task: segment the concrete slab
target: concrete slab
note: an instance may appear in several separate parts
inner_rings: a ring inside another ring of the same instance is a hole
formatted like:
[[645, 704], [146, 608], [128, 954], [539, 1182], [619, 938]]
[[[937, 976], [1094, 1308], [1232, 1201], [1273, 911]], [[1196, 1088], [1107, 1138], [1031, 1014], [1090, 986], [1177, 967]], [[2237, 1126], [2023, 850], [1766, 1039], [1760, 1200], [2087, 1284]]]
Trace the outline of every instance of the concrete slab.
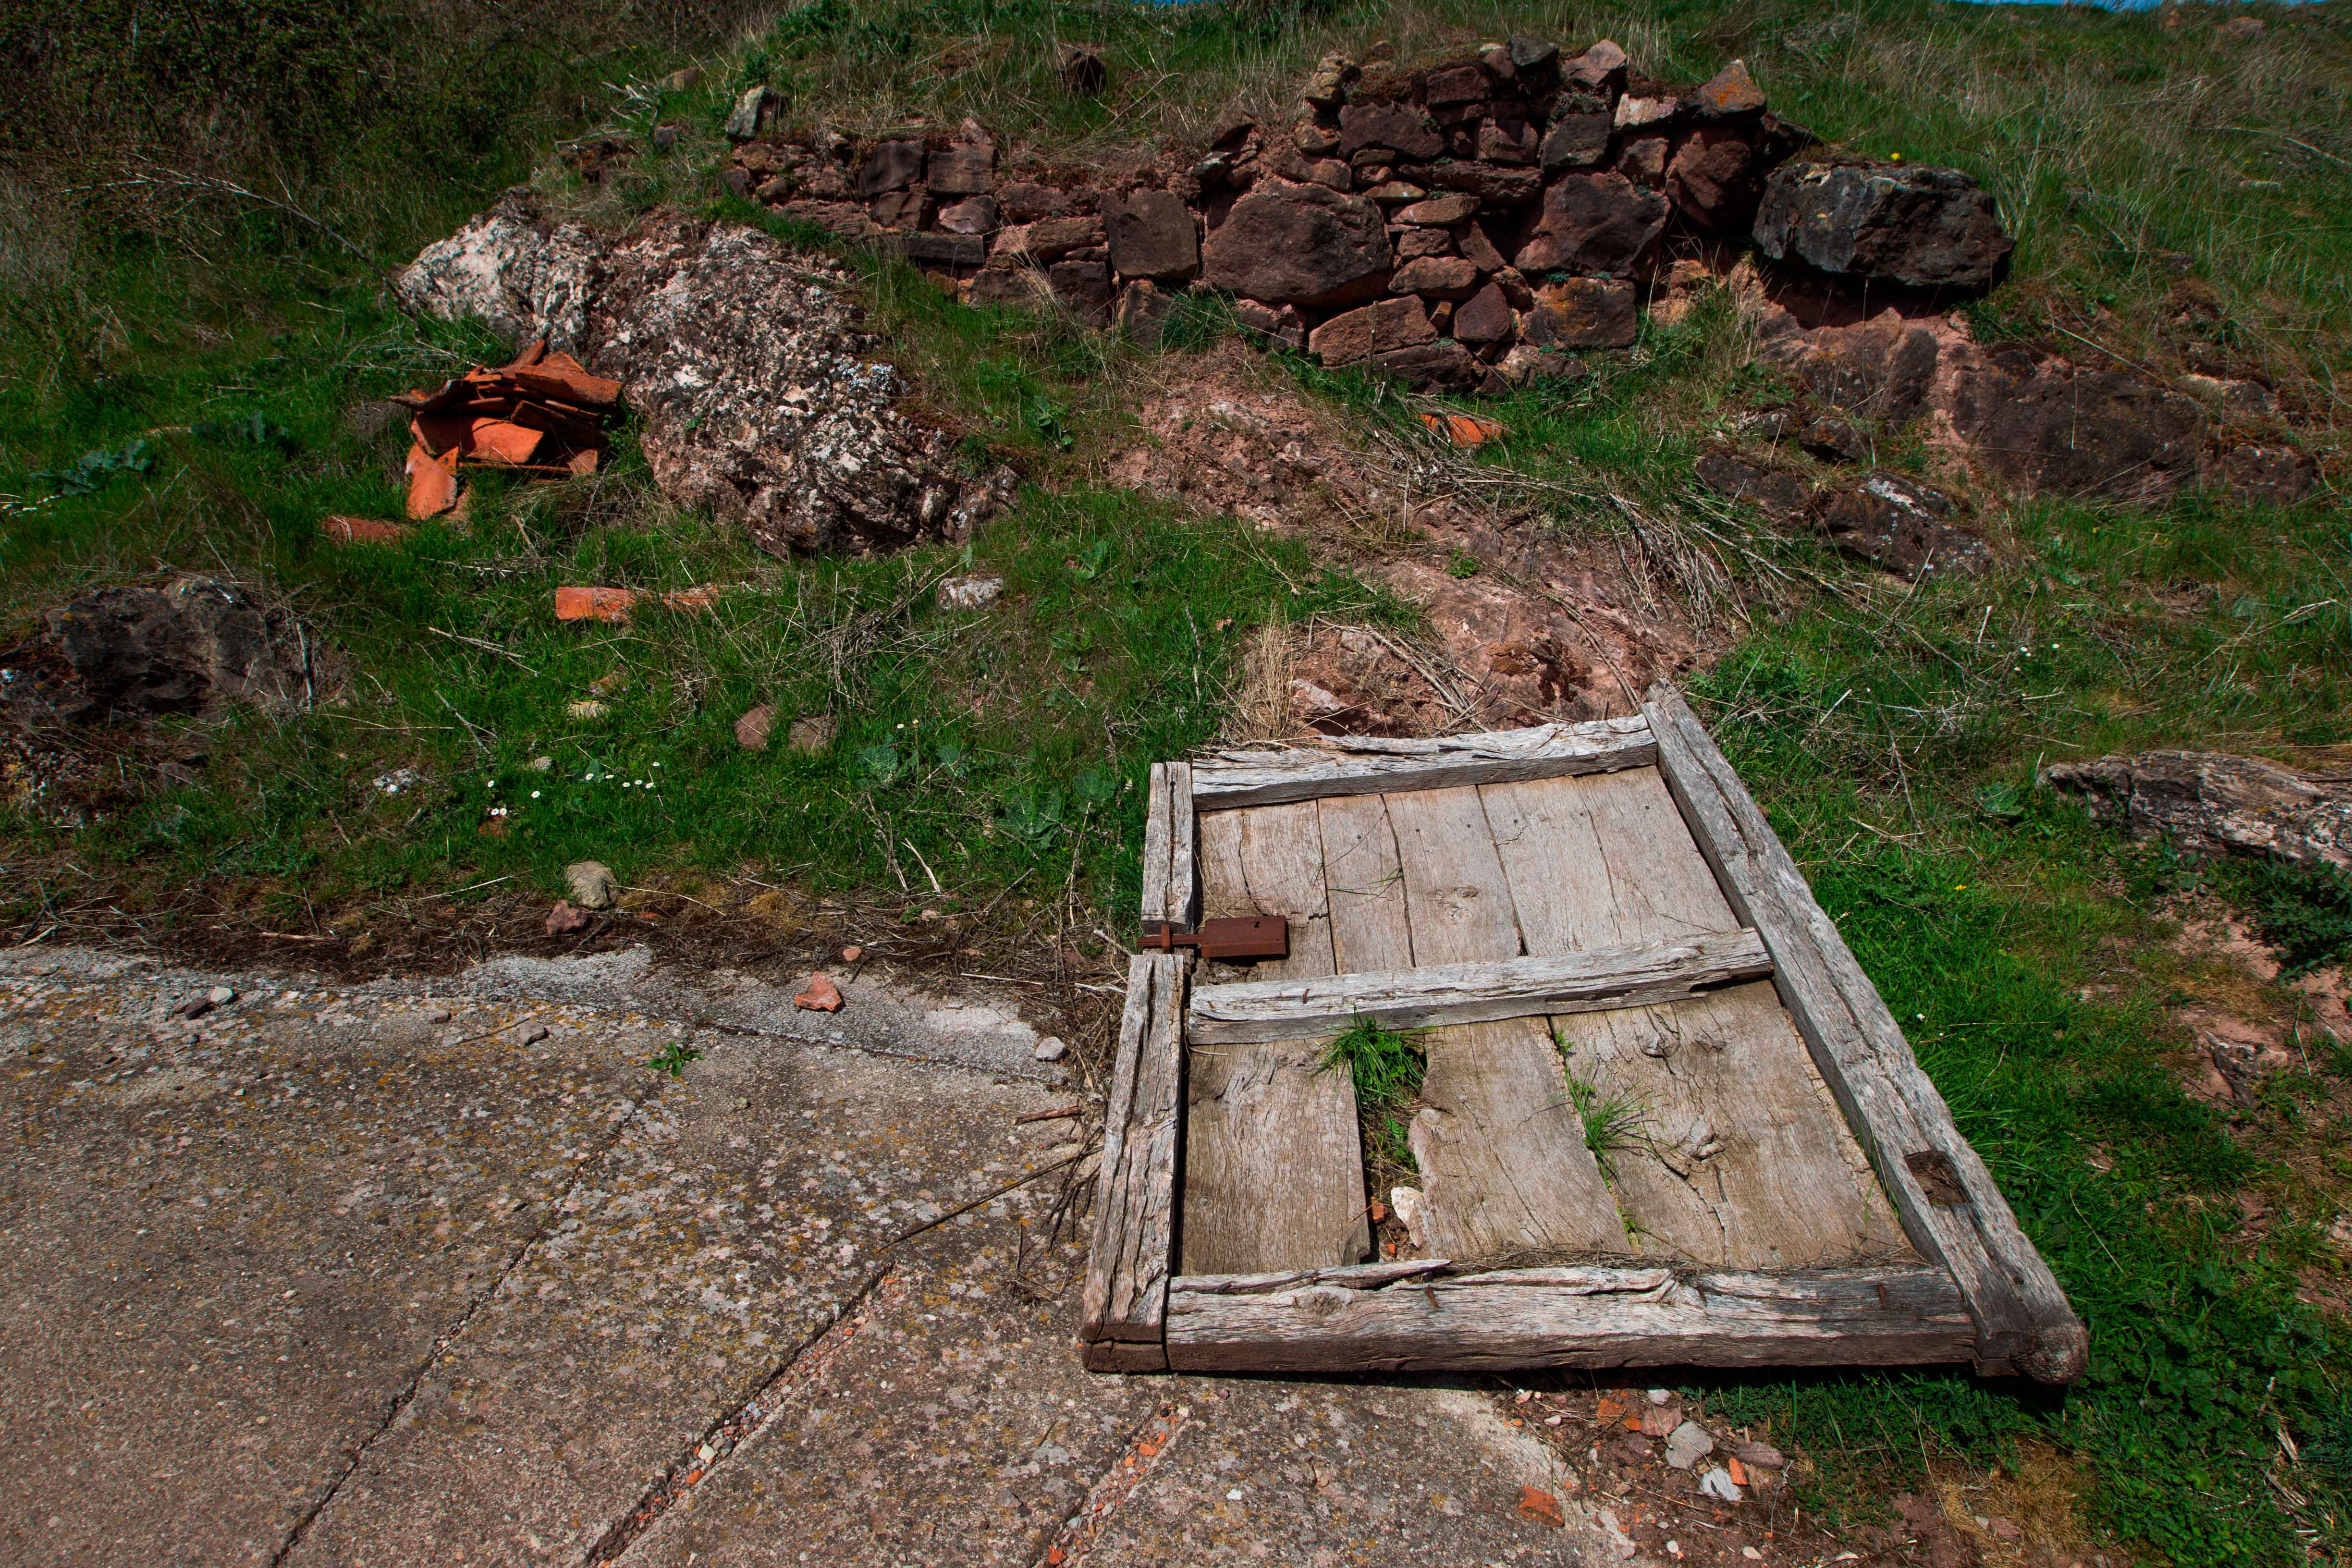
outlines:
[[[0, 1558], [21, 1562], [264, 1563], [402, 1398], [433, 1346], [544, 1223], [548, 1209], [657, 1084], [633, 1062], [632, 1031], [551, 1019], [559, 1032], [529, 1046], [499, 1020], [410, 998], [353, 1008], [333, 993], [240, 987], [241, 1000], [190, 1022], [164, 1016], [196, 987], [189, 978], [0, 975], [0, 1102], [14, 1127], [0, 1180], [0, 1443], [16, 1458], [0, 1470]], [[478, 1023], [492, 1032], [470, 1041], [454, 1032]]]
[[[1036, 1035], [1001, 1004], [895, 994], [888, 1056], [718, 1025], [689, 978], [562, 967], [350, 988], [24, 950], [0, 955], [0, 1104], [16, 1128], [0, 1178], [0, 1560], [52, 1563], [320, 1564], [1093, 1563], [1621, 1561], [1549, 1452], [1508, 1427], [1486, 1394], [1443, 1388], [1096, 1376], [1081, 1371], [1072, 1339], [1094, 1121], [1018, 1119], [1079, 1097], [1013, 1073]], [[1521, 1515], [1518, 1489], [1535, 1483], [1560, 1499], [1565, 1529]], [[219, 983], [238, 997], [192, 1020], [171, 1009]], [[645, 1065], [670, 1045], [688, 1053], [677, 1078]]]

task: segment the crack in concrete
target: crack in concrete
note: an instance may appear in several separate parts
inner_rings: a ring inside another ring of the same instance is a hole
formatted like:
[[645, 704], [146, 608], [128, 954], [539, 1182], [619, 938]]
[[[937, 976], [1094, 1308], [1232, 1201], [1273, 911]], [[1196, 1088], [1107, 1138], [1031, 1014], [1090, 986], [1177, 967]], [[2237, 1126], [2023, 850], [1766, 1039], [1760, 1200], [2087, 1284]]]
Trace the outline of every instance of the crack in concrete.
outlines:
[[657, 1084], [614, 1122], [611, 1131], [598, 1145], [572, 1163], [570, 1181], [562, 1194], [549, 1204], [547, 1215], [534, 1233], [520, 1245], [486, 1287], [475, 1294], [456, 1323], [437, 1337], [374, 1429], [350, 1451], [342, 1467], [289, 1530], [268, 1562], [268, 1568], [281, 1568], [358, 1468], [377, 1442], [394, 1427], [414, 1402], [428, 1373], [465, 1333], [482, 1309], [493, 1300], [518, 1269], [559, 1225], [569, 1199], [581, 1189], [585, 1173], [603, 1163], [645, 1110], [658, 1099], [663, 1086]]
[[[660, 1517], [709, 1478], [730, 1457], [761, 1434], [783, 1410], [786, 1385], [815, 1373], [862, 1324], [897, 1265], [886, 1260], [876, 1267], [829, 1318], [781, 1361], [745, 1401], [710, 1422], [686, 1457], [669, 1466], [604, 1533], [583, 1563], [583, 1568], [604, 1568], [618, 1560]], [[1080, 1153], [1034, 1170], [903, 1232], [882, 1246], [877, 1256], [887, 1259], [899, 1247], [1023, 1185], [1076, 1163], [1093, 1150], [1091, 1145]]]
[[877, 1296], [889, 1280], [894, 1265], [885, 1264], [871, 1272], [835, 1311], [772, 1369], [748, 1398], [711, 1422], [687, 1454], [664, 1470], [602, 1535], [583, 1562], [583, 1568], [604, 1568], [618, 1560], [659, 1519], [713, 1475], [725, 1461], [765, 1431], [784, 1410], [787, 1386], [815, 1373], [866, 1321]]
[[1043, 1550], [1032, 1568], [1075, 1568], [1090, 1551], [1097, 1533], [1115, 1510], [1135, 1491], [1165, 1454], [1190, 1415], [1190, 1407], [1167, 1401], [1141, 1425], [1126, 1450], [1097, 1479], [1070, 1521]]

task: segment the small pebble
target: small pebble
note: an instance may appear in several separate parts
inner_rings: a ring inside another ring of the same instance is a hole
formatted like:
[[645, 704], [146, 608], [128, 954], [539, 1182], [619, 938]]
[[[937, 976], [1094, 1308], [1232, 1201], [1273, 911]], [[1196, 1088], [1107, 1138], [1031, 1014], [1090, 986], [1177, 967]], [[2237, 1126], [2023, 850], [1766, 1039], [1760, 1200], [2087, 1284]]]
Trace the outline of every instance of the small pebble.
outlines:
[[531, 1025], [523, 1029], [518, 1037], [520, 1044], [527, 1045], [533, 1044], [547, 1038], [550, 1032], [546, 1026], [541, 1025]]
[[863, 946], [853, 944], [844, 947], [841, 951], [841, 960], [848, 963], [856, 963], [863, 960], [864, 954]]
[[1066, 1043], [1058, 1037], [1047, 1037], [1037, 1043], [1034, 1054], [1036, 1060], [1046, 1062], [1059, 1061], [1067, 1052]]
[[226, 1005], [236, 1000], [237, 993], [234, 988], [225, 985], [218, 985], [212, 988], [207, 994], [207, 1000], [215, 1006]]

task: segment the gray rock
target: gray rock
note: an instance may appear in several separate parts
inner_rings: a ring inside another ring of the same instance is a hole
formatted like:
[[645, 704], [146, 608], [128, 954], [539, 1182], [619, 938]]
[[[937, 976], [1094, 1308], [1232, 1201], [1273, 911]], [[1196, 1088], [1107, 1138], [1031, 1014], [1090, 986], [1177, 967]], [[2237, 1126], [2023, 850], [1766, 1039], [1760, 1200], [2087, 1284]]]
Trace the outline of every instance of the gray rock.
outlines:
[[566, 867], [564, 875], [572, 901], [578, 907], [588, 910], [604, 910], [612, 907], [618, 886], [617, 879], [610, 868], [601, 862], [582, 860]]
[[1951, 386], [1950, 411], [1954, 427], [1987, 467], [2027, 490], [2106, 496], [2146, 503], [2162, 500], [2197, 475], [2207, 419], [2195, 400], [2124, 371], [2085, 371], [2056, 358], [2037, 362], [2022, 349], [2008, 345], [1989, 353], [1963, 344], [1947, 352], [1943, 361]]
[[1526, 341], [1538, 346], [1559, 349], [1630, 347], [1637, 333], [1637, 292], [1632, 280], [1578, 277], [1546, 285], [1538, 290], [1534, 306], [1527, 312], [1521, 330]]
[[1843, 156], [1785, 164], [1771, 174], [1753, 227], [1758, 247], [1773, 259], [1798, 260], [1834, 277], [1979, 291], [1989, 289], [2012, 247], [1990, 195], [1972, 177], [1957, 170]]
[[1665, 1459], [1672, 1468], [1687, 1470], [1714, 1451], [1713, 1436], [1697, 1423], [1686, 1420], [1673, 1429], [1665, 1440]]
[[247, 588], [217, 578], [188, 574], [158, 586], [121, 584], [94, 588], [47, 616], [47, 638], [71, 668], [81, 690], [46, 694], [58, 717], [86, 721], [112, 713], [129, 716], [205, 711], [233, 701], [275, 710], [299, 706], [333, 689], [320, 638], [288, 609], [262, 605]]
[[1104, 195], [1100, 211], [1108, 243], [1112, 269], [1123, 278], [1180, 282], [1199, 275], [1201, 250], [1194, 217], [1181, 198], [1169, 191], [1146, 189]]
[[2119, 823], [2136, 837], [2167, 837], [2188, 854], [2235, 853], [2352, 871], [2352, 787], [2341, 779], [2309, 776], [2262, 759], [2193, 752], [2155, 752], [2051, 765], [2042, 770], [2040, 783], [2083, 795], [2094, 816]]
[[1001, 576], [993, 574], [969, 574], [942, 579], [936, 589], [937, 603], [942, 610], [974, 612], [996, 603], [1003, 592], [1004, 583]]
[[1340, 138], [1338, 151], [1345, 158], [1368, 146], [1388, 149], [1412, 162], [1436, 158], [1445, 152], [1445, 138], [1418, 106], [1409, 103], [1350, 103], [1339, 111]]
[[1639, 188], [1618, 172], [1566, 174], [1546, 191], [1540, 210], [1523, 237], [1515, 265], [1528, 276], [1556, 271], [1583, 274], [1627, 273], [1663, 232], [1670, 212], [1666, 197], [1655, 191]]
[[745, 89], [733, 103], [724, 128], [724, 134], [730, 140], [738, 142], [750, 141], [759, 136], [773, 115], [778, 100], [772, 91], [762, 83]]
[[1948, 575], [1979, 572], [1990, 563], [1990, 554], [1979, 538], [1948, 521], [1952, 504], [1943, 494], [1900, 475], [1878, 472], [1854, 483], [1826, 489], [1815, 499], [1814, 509], [1821, 531], [1834, 547], [1914, 581], [1927, 574]]
[[920, 141], [891, 140], [876, 143], [860, 167], [856, 184], [856, 194], [861, 200], [870, 200], [884, 194], [911, 187], [923, 177], [924, 150]]

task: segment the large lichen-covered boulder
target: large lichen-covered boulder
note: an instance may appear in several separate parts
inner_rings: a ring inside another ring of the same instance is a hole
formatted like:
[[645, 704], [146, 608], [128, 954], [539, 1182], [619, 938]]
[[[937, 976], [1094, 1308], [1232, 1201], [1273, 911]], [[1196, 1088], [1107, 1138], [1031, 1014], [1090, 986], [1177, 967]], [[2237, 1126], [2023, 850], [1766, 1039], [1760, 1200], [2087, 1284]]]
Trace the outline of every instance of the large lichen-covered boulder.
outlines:
[[660, 210], [620, 235], [544, 219], [525, 192], [513, 192], [456, 235], [427, 248], [394, 279], [396, 295], [412, 310], [444, 317], [478, 316], [511, 341], [543, 335], [623, 386], [625, 402], [643, 422], [639, 438], [656, 482], [671, 500], [741, 521], [760, 547], [778, 555], [897, 549], [922, 539], [959, 540], [1009, 495], [1009, 473], [970, 473], [949, 434], [907, 417], [898, 405], [906, 388], [893, 366], [872, 356], [846, 274], [827, 256], [797, 250], [754, 229]]
[[1990, 287], [2012, 247], [1990, 194], [1961, 171], [1848, 156], [1787, 163], [1771, 173], [1752, 230], [1759, 250], [1775, 260], [1798, 260], [1831, 276], [1929, 288], [1982, 290]]

